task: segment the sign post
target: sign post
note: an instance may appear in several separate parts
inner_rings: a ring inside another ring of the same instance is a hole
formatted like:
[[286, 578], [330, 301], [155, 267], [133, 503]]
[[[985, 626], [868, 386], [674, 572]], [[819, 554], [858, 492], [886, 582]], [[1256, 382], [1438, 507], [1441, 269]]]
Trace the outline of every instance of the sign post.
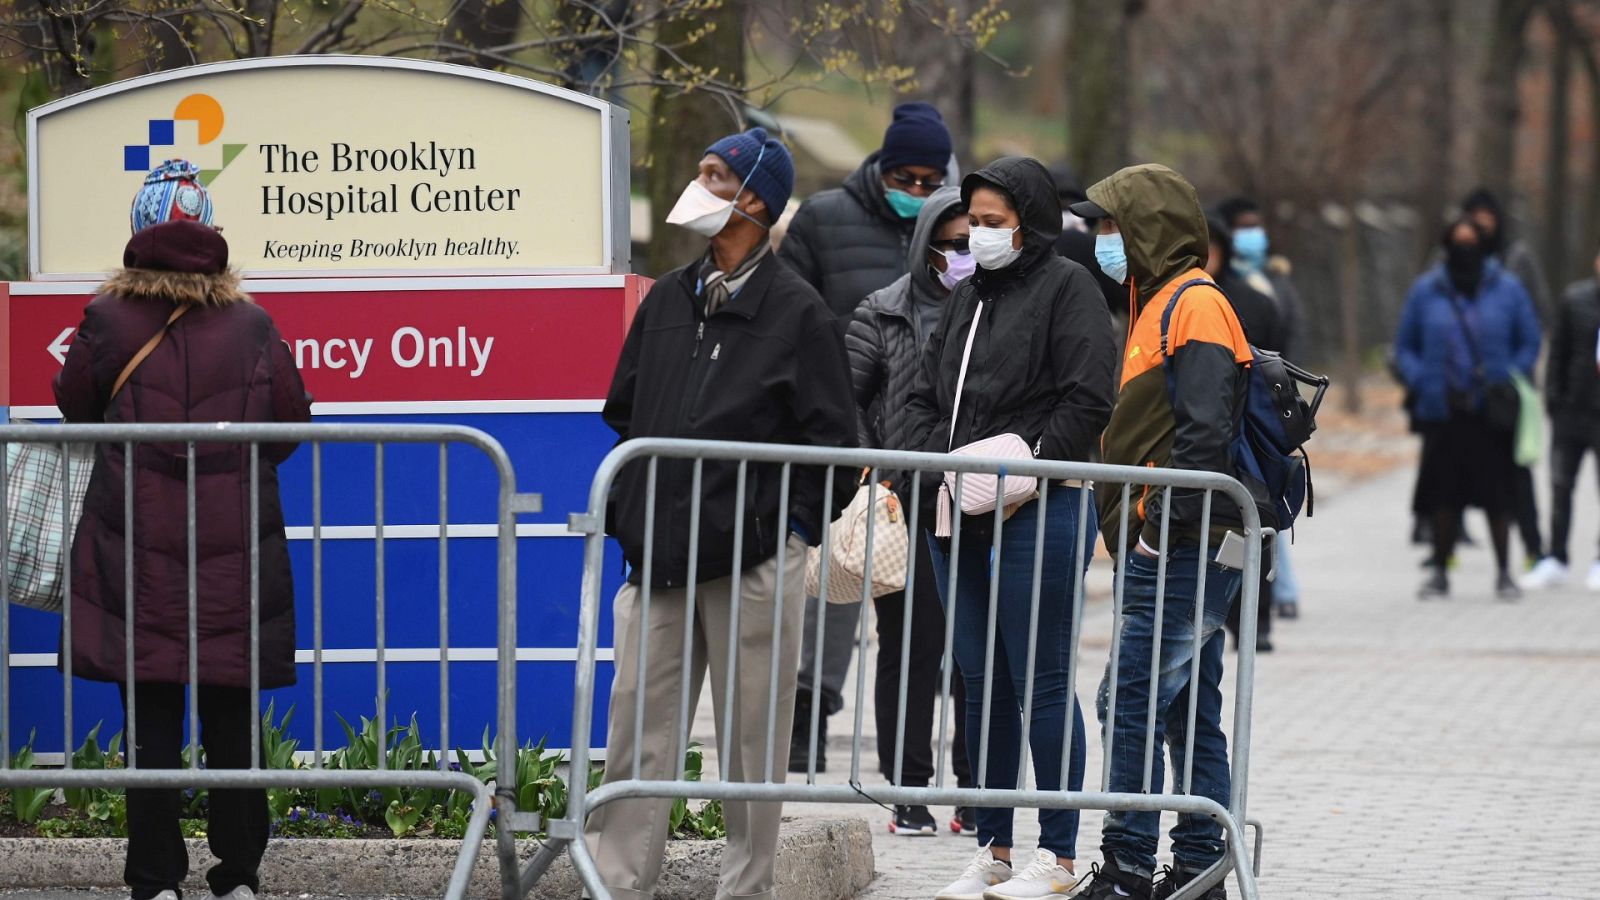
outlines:
[[[269, 58], [187, 68], [120, 82], [37, 108], [28, 114], [30, 281], [0, 285], [0, 400], [13, 419], [57, 419], [51, 388], [86, 304], [118, 261], [129, 235], [128, 208], [146, 171], [168, 158], [199, 164], [246, 291], [272, 314], [313, 394], [316, 419], [466, 423], [495, 435], [511, 452], [523, 490], [543, 493], [547, 513], [519, 525], [519, 661], [526, 686], [518, 734], [567, 745], [582, 543], [565, 529], [564, 511], [583, 508], [592, 470], [615, 440], [598, 416], [614, 362], [647, 282], [628, 272], [629, 116], [609, 103], [533, 81], [467, 67], [403, 59], [317, 56]], [[323, 466], [326, 541], [340, 545], [323, 591], [351, 602], [326, 605], [326, 653], [328, 734], [343, 734], [334, 718], [373, 714], [375, 648], [369, 596], [375, 573], [372, 455], [328, 453]], [[493, 566], [451, 565], [452, 659], [440, 661], [439, 637], [425, 617], [390, 616], [386, 638], [390, 685], [433, 684], [440, 664], [451, 666], [452, 733], [478, 735], [494, 717]], [[437, 453], [410, 458], [396, 447], [386, 467], [385, 579], [435, 603], [437, 578], [415, 577], [420, 560], [437, 558], [440, 516], [415, 486], [437, 476]], [[42, 759], [63, 749], [59, 709], [32, 706], [29, 698], [56, 697], [59, 618], [12, 606], [13, 735], [37, 730]], [[302, 452], [283, 466], [285, 512], [302, 603], [301, 687], [280, 691], [279, 710], [297, 703], [296, 731], [310, 734], [310, 462]], [[471, 482], [472, 465], [451, 466], [451, 555], [476, 561], [493, 547], [493, 490]], [[121, 721], [115, 688], [81, 690], [74, 731]], [[412, 690], [388, 705], [393, 715], [437, 716], [437, 690]]]

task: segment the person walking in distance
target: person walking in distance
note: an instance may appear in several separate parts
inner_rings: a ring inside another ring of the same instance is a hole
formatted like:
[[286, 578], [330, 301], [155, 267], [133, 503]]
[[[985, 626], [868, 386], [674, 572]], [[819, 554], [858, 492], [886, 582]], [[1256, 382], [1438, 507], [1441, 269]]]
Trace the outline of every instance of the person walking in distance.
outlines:
[[[200, 534], [194, 572], [189, 573], [188, 460], [165, 445], [135, 444], [131, 460], [122, 444], [100, 445], [72, 548], [71, 632], [66, 636], [75, 677], [119, 683], [132, 765], [144, 770], [180, 768], [192, 661], [198, 674], [197, 709], [207, 769], [265, 767], [264, 753], [251, 742], [251, 670], [258, 666], [261, 689], [295, 684], [295, 594], [275, 468], [295, 450], [295, 444], [262, 444], [256, 464], [259, 505], [251, 509], [251, 450], [242, 444], [195, 444], [193, 509]], [[269, 315], [241, 291], [239, 275], [228, 266], [229, 246], [212, 222], [212, 202], [195, 164], [171, 159], [147, 175], [131, 209], [132, 230], [119, 269], [89, 305], [53, 388], [65, 421], [90, 423], [307, 422], [311, 403], [290, 352]], [[179, 789], [129, 789], [127, 793], [128, 842], [124, 877], [134, 900], [177, 900], [190, 863], [179, 822], [182, 798]], [[206, 838], [217, 863], [205, 875], [213, 899], [250, 900], [259, 888], [259, 866], [268, 845], [269, 815], [265, 790], [213, 788], [210, 793]], [[128, 605], [133, 609], [133, 683], [128, 685], [124, 638]], [[196, 585], [197, 660], [190, 660], [190, 577]], [[259, 653], [251, 659], [252, 590], [258, 601]], [[249, 561], [253, 551], [259, 562], [259, 582], [252, 586]], [[129, 598], [125, 564], [139, 574]]]
[[[1545, 401], [1552, 425], [1550, 460], [1551, 474], [1551, 520], [1548, 553], [1521, 582], [1524, 588], [1544, 588], [1565, 585], [1569, 579], [1569, 547], [1574, 491], [1584, 457], [1592, 452], [1600, 460], [1600, 374], [1597, 370], [1596, 336], [1600, 328], [1600, 282], [1594, 276], [1569, 285], [1559, 306], [1553, 311], [1550, 348], [1546, 365]], [[1600, 559], [1590, 564], [1585, 579], [1586, 589], [1600, 592]], [[1596, 272], [1600, 274], [1600, 255], [1594, 261]]]
[[[937, 453], [1005, 434], [1019, 438], [1041, 459], [1088, 462], [1109, 415], [1114, 388], [1115, 342], [1107, 304], [1087, 270], [1055, 253], [1062, 220], [1054, 183], [1042, 163], [1007, 156], [964, 178], [961, 189], [970, 227], [969, 243], [979, 271], [958, 284], [926, 349], [908, 404], [910, 446]], [[993, 536], [995, 515], [961, 515], [954, 502], [937, 504], [951, 514], [930, 544], [940, 597], [953, 623], [954, 655], [966, 683], [967, 757], [977, 762], [987, 734], [987, 758], [974, 774], [981, 788], [1015, 789], [1026, 737], [1039, 791], [1082, 789], [1085, 744], [1081, 712], [1070, 680], [1074, 597], [1095, 538], [1095, 523], [1083, 508], [1094, 488], [1071, 479], [1042, 486], [1045, 496], [1018, 503]], [[1014, 869], [1013, 809], [979, 808], [976, 819], [979, 849], [960, 876], [937, 893], [938, 900], [1034, 900], [1068, 897], [1080, 880], [1074, 865], [1079, 814], [1075, 809], [1041, 810], [1039, 847]], [[1025, 737], [1022, 710], [1030, 705], [1031, 717]]]
[[1530, 376], [1539, 354], [1540, 328], [1535, 308], [1521, 284], [1490, 257], [1487, 235], [1474, 220], [1464, 217], [1450, 224], [1441, 239], [1446, 258], [1416, 279], [1405, 302], [1394, 346], [1395, 362], [1413, 397], [1413, 412], [1424, 437], [1416, 497], [1418, 507], [1431, 512], [1434, 547], [1430, 575], [1418, 592], [1421, 599], [1447, 598], [1450, 590], [1447, 568], [1464, 508], [1481, 507], [1488, 516], [1497, 570], [1494, 592], [1502, 599], [1517, 600], [1521, 591], [1509, 572], [1508, 547], [1510, 522], [1516, 507], [1513, 439], [1517, 414], [1516, 390], [1511, 383], [1513, 373]]
[[[687, 681], [691, 719], [708, 666], [716, 705], [732, 714], [717, 717], [723, 781], [744, 782], [784, 778], [800, 642], [806, 548], [821, 539], [824, 509], [842, 510], [855, 490], [848, 477], [837, 479], [834, 498], [824, 499], [825, 469], [794, 467], [784, 509], [780, 465], [751, 463], [742, 478], [738, 463], [703, 461], [697, 495], [694, 460], [660, 458], [652, 469], [644, 459], [623, 469], [615, 483], [607, 530], [620, 544], [630, 571], [614, 602], [616, 672], [610, 702], [605, 782], [673, 780], [688, 740], [674, 711]], [[793, 164], [788, 150], [759, 127], [712, 142], [667, 221], [709, 238], [706, 254], [656, 281], [639, 307], [625, 341], [601, 415], [622, 439], [665, 437], [855, 447], [856, 425], [841, 325], [813, 289], [771, 254], [767, 231], [793, 189]], [[640, 798], [609, 803], [591, 812], [585, 835], [601, 880], [618, 900], [648, 900], [657, 889], [673, 800]], [[717, 898], [773, 900], [781, 803], [728, 800], [724, 805], [728, 834]], [[772, 744], [767, 741], [767, 722], [776, 722]], [[690, 532], [698, 501], [698, 535]], [[732, 667], [734, 695], [725, 697]], [[644, 730], [634, 731], [640, 707]], [[689, 574], [696, 580], [690, 606]], [[768, 698], [775, 677], [775, 706]]]
[[[1252, 352], [1234, 307], [1205, 272], [1209, 229], [1194, 187], [1178, 173], [1160, 164], [1128, 167], [1091, 186], [1075, 213], [1100, 221], [1097, 252], [1107, 273], [1127, 284], [1134, 313], [1123, 364], [1120, 395], [1101, 441], [1106, 463], [1235, 474], [1229, 451], [1241, 427]], [[1118, 485], [1103, 485], [1099, 494], [1101, 529], [1124, 580], [1117, 670], [1107, 667], [1097, 699], [1112, 792], [1161, 793], [1164, 773], [1162, 750], [1172, 716], [1188, 717], [1176, 700], [1187, 689], [1199, 692], [1194, 732], [1171, 737], [1193, 755], [1193, 783], [1176, 786], [1228, 805], [1231, 779], [1220, 719], [1221, 629], [1240, 592], [1242, 572], [1218, 559], [1225, 539], [1241, 529], [1242, 514], [1226, 499], [1213, 495], [1210, 520], [1205, 520], [1203, 490], [1145, 490], [1125, 508]], [[1160, 814], [1117, 810], [1104, 816], [1101, 847], [1105, 862], [1093, 868], [1083, 898], [1165, 897], [1223, 858], [1222, 826], [1204, 816], [1181, 816], [1172, 834], [1174, 867], [1157, 882], [1155, 870]], [[1203, 647], [1199, 683], [1190, 680], [1197, 633]], [[1147, 718], [1153, 696], [1156, 713], [1153, 736]], [[1201, 595], [1199, 566], [1207, 567]], [[1159, 581], [1164, 555], [1166, 583]]]
[[[856, 311], [846, 334], [862, 446], [910, 451], [907, 402], [920, 368], [923, 347], [938, 327], [953, 289], [977, 270], [969, 245], [968, 214], [957, 187], [947, 186], [931, 195], [918, 216], [907, 274], [869, 297]], [[873, 695], [880, 772], [890, 783], [925, 788], [934, 778], [937, 707], [943, 676], [945, 623], [925, 534], [916, 534], [909, 540], [917, 572], [911, 593], [897, 592], [875, 599], [878, 648]], [[965, 747], [964, 684], [958, 670], [950, 673], [955, 714], [953, 762], [959, 788], [973, 785]], [[933, 835], [938, 827], [925, 806], [896, 806], [889, 826], [892, 833], [908, 836]], [[905, 510], [913, 503], [912, 472], [879, 472]], [[975, 810], [959, 807], [950, 823], [952, 831], [975, 833]], [[905, 690], [903, 754], [895, 756], [902, 684]], [[919, 496], [928, 496], [937, 488], [937, 477], [921, 473]], [[911, 635], [905, 656], [900, 653], [908, 621]], [[924, 532], [932, 524], [922, 518]]]
[[[921, 255], [911, 246], [919, 212], [931, 194], [944, 185], [952, 163], [952, 139], [936, 107], [928, 103], [912, 102], [896, 106], [880, 147], [839, 187], [817, 193], [800, 206], [779, 249], [779, 258], [816, 289], [835, 316], [847, 324], [865, 297], [908, 274], [908, 257]], [[790, 772], [826, 771], [827, 719], [843, 707], [843, 688], [855, 648], [856, 625], [862, 612], [860, 602], [821, 604], [817, 598], [807, 598], [806, 621], [793, 742], [789, 764]], [[811, 758], [812, 693], [819, 693], [821, 708], [817, 713], [816, 758]], [[823, 639], [816, 645], [817, 616], [823, 616]]]

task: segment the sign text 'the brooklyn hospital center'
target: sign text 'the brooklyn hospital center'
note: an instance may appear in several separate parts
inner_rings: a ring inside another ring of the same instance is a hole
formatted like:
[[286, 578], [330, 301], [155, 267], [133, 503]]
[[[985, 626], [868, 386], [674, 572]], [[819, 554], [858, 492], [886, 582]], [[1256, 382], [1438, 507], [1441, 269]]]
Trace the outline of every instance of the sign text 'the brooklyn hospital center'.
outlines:
[[39, 108], [29, 113], [31, 260], [34, 278], [91, 278], [118, 265], [128, 234], [128, 206], [147, 170], [169, 158], [188, 158], [202, 169], [235, 266], [252, 275], [621, 273], [627, 271], [627, 125], [625, 113], [601, 101], [529, 80], [463, 67], [416, 61], [351, 57], [287, 57], [192, 67], [107, 85]]

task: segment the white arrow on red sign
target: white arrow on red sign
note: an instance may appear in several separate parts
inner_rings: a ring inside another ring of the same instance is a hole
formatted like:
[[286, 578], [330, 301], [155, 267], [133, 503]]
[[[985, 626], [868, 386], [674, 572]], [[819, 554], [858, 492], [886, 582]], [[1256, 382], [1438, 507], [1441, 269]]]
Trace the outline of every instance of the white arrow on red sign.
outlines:
[[69, 340], [73, 335], [76, 329], [75, 327], [68, 327], [61, 332], [47, 348], [48, 352], [56, 359], [58, 363], [64, 364], [67, 352], [70, 345]]

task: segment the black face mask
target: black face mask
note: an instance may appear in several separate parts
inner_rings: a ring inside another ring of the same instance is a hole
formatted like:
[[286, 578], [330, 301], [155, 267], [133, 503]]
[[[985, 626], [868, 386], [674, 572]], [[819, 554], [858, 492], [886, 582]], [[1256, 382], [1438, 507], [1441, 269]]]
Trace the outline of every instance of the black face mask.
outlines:
[[1485, 264], [1486, 255], [1484, 250], [1479, 244], [1460, 244], [1452, 242], [1447, 245], [1445, 265], [1449, 279], [1456, 288], [1467, 296], [1475, 295], [1481, 283]]

